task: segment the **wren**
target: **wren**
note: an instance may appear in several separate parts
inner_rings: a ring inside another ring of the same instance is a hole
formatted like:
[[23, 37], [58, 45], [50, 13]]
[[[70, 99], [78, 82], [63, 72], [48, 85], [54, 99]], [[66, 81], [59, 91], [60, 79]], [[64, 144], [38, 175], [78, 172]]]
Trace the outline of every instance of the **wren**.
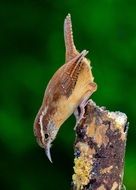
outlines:
[[73, 112], [76, 116], [77, 124], [80, 120], [84, 114], [84, 106], [86, 105], [89, 98], [94, 91], [96, 91], [97, 87], [96, 83], [94, 82], [94, 78], [91, 70], [90, 61], [85, 57], [89, 51], [83, 50], [82, 52], [78, 52], [74, 44], [73, 37], [71, 18], [70, 14], [68, 14], [64, 22], [64, 35], [65, 45], [66, 49], [65, 62], [55, 73], [49, 82], [45, 91], [43, 101], [38, 113], [35, 119], [34, 124], [34, 134], [36, 137], [38, 143], [41, 147], [45, 149], [46, 154], [49, 160], [52, 162], [50, 151], [51, 145], [55, 138], [61, 126], [68, 118]]

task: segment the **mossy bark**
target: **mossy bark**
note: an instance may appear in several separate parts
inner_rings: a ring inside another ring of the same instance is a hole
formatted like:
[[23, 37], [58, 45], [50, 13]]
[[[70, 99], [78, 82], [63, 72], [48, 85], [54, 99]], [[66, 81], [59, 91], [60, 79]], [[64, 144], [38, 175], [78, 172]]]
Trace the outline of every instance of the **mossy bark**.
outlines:
[[72, 190], [121, 190], [123, 183], [124, 159], [126, 143], [128, 126], [127, 117], [126, 115], [120, 112], [110, 112], [102, 107], [98, 107], [93, 101], [89, 101], [89, 102], [85, 108], [85, 112], [84, 116], [79, 123], [76, 128], [76, 138], [74, 147], [75, 151], [74, 152], [75, 156], [74, 163], [74, 173], [72, 177]]

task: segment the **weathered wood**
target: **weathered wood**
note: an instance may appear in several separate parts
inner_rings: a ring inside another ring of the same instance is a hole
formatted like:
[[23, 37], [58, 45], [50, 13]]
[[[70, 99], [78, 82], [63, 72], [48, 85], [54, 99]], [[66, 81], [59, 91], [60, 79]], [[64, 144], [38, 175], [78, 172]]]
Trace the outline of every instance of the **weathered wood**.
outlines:
[[72, 177], [72, 190], [121, 190], [123, 182], [124, 160], [125, 151], [127, 134], [128, 126], [127, 117], [124, 113], [118, 112], [110, 112], [102, 107], [98, 107], [93, 101], [89, 101], [89, 102], [85, 108], [85, 112], [84, 117], [76, 127], [76, 138], [74, 147], [75, 151], [74, 168], [74, 173]]

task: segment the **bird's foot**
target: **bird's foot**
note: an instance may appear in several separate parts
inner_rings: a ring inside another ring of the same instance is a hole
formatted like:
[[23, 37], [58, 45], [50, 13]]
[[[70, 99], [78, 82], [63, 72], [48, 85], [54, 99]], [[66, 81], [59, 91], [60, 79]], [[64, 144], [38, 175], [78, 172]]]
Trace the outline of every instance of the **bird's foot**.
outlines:
[[88, 99], [84, 99], [79, 106], [78, 106], [74, 112], [74, 114], [76, 118], [76, 124], [74, 128], [74, 131], [79, 123], [80, 123], [81, 119], [85, 118], [84, 117], [85, 110], [85, 106], [88, 104], [89, 100]]

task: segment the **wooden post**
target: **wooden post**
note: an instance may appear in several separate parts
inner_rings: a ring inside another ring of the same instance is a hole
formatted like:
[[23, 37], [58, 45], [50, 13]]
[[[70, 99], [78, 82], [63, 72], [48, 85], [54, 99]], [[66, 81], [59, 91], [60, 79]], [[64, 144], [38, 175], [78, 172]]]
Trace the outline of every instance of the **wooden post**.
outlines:
[[118, 112], [110, 112], [103, 107], [98, 107], [91, 99], [85, 108], [85, 112], [84, 117], [77, 126], [75, 130], [76, 130], [76, 138], [74, 148], [74, 153], [75, 157], [74, 162], [74, 173], [72, 177], [72, 190], [121, 190], [123, 186], [124, 159], [126, 143], [128, 127], [127, 117], [124, 113]]

